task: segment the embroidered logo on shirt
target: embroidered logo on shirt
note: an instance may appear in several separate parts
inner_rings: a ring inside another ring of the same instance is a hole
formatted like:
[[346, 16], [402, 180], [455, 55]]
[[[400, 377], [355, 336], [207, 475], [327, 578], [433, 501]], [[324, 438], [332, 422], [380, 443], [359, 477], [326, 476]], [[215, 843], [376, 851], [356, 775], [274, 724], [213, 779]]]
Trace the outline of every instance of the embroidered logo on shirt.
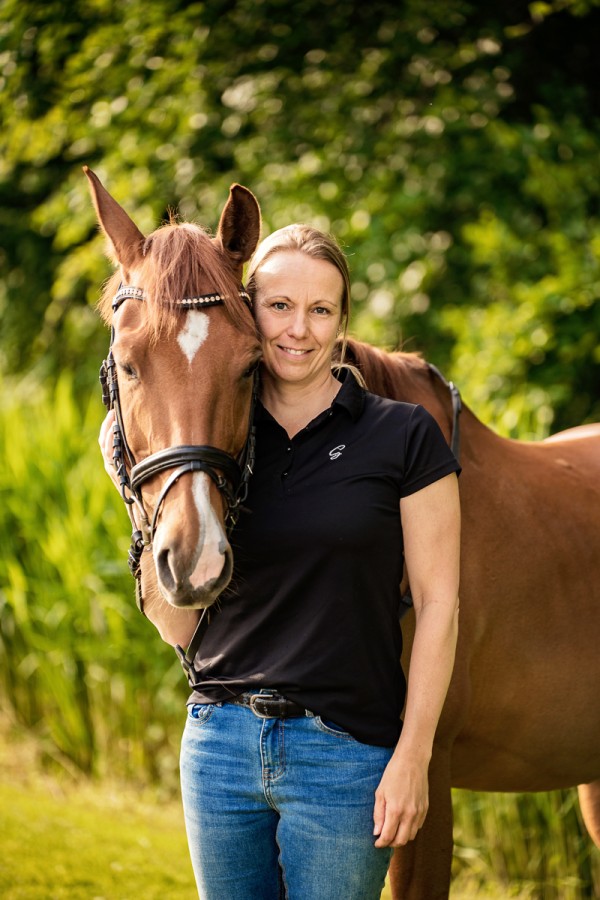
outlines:
[[329, 456], [332, 461], [336, 459], [341, 456], [343, 450], [347, 446], [342, 444], [335, 447], [329, 451]]

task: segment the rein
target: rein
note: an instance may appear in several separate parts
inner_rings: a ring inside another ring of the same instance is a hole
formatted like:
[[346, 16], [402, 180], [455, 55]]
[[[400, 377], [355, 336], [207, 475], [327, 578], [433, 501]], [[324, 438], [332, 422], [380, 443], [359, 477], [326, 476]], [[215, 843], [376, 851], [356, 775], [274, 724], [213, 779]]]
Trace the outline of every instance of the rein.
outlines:
[[459, 461], [460, 455], [460, 428], [459, 417], [462, 410], [462, 401], [460, 391], [452, 381], [448, 381], [437, 367], [431, 363], [427, 363], [428, 368], [438, 377], [450, 392], [452, 404], [452, 426], [450, 448], [456, 459]]
[[[247, 441], [238, 459], [221, 449], [205, 445], [183, 445], [163, 449], [137, 463], [127, 441], [123, 421], [116, 366], [112, 349], [116, 332], [112, 326], [109, 352], [100, 369], [100, 380], [103, 402], [107, 409], [115, 411], [113, 446], [113, 460], [119, 480], [121, 495], [127, 509], [132, 526], [132, 535], [127, 562], [136, 584], [136, 603], [143, 614], [143, 599], [141, 585], [141, 557], [143, 552], [151, 548], [161, 508], [169, 491], [181, 476], [189, 472], [202, 471], [210, 477], [225, 500], [226, 508], [225, 524], [229, 533], [238, 520], [241, 506], [247, 498], [248, 488], [255, 461], [255, 431], [253, 417], [258, 385], [256, 374], [254, 380]], [[141, 489], [143, 484], [158, 473], [174, 469], [159, 495], [151, 521], [145, 508]], [[195, 310], [224, 305], [225, 299], [222, 295], [215, 293], [180, 299], [174, 305], [183, 310]], [[144, 292], [142, 288], [126, 285], [119, 288], [112, 304], [114, 314], [127, 298], [144, 302]], [[241, 299], [251, 307], [251, 297], [241, 288], [238, 293]], [[140, 525], [138, 529], [133, 512], [133, 505], [138, 509]]]
[[[462, 401], [460, 392], [453, 382], [446, 379], [438, 368], [433, 363], [427, 363], [428, 368], [437, 378], [441, 380], [450, 393], [452, 404], [452, 425], [450, 443], [450, 448], [457, 461], [459, 461], [460, 453], [460, 422], [459, 418], [462, 410]], [[401, 620], [413, 606], [413, 601], [409, 586], [400, 599], [401, 604], [399, 617]]]

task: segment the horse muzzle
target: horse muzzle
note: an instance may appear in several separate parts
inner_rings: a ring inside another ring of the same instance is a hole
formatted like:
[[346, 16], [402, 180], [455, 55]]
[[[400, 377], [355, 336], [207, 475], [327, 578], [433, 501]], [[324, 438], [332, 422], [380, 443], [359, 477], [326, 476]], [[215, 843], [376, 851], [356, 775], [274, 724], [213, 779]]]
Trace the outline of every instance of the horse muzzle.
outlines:
[[221, 517], [211, 503], [211, 479], [205, 472], [193, 472], [184, 487], [180, 485], [170, 503], [166, 504], [154, 535], [153, 549], [158, 585], [165, 599], [172, 605], [179, 608], [203, 608], [211, 606], [227, 585], [231, 577], [233, 565], [232, 553]]
[[232, 550], [226, 540], [217, 553], [203, 553], [195, 565], [191, 565], [184, 556], [184, 559], [171, 547], [155, 542], [154, 557], [158, 586], [162, 594], [169, 604], [177, 608], [186, 609], [203, 609], [211, 606], [228, 584], [231, 578], [233, 566]]

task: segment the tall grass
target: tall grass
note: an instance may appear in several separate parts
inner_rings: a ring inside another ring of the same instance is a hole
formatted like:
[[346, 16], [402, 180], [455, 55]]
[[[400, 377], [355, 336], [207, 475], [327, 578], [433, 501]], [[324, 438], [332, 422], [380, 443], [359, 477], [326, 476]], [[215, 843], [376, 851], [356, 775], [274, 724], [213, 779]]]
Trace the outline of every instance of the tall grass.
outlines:
[[496, 794], [453, 790], [453, 801], [455, 822], [453, 876], [467, 890], [473, 891], [473, 896], [486, 896], [485, 887], [491, 884], [504, 885], [506, 898], [513, 896], [517, 889], [520, 897], [536, 900], [582, 900], [600, 897], [600, 851], [594, 848], [583, 824], [575, 789], [533, 794]]
[[[103, 410], [97, 396], [82, 407], [75, 399], [70, 376], [65, 374], [51, 390], [32, 382], [3, 383], [0, 405], [0, 698], [6, 720], [36, 736], [43, 762], [68, 770], [159, 782], [168, 790], [176, 790], [178, 746], [187, 689], [176, 657], [134, 607], [133, 584], [125, 563], [129, 539], [129, 521], [118, 496], [103, 471], [96, 439]], [[545, 900], [580, 900], [600, 896], [600, 858], [583, 831], [574, 790], [535, 795], [488, 795], [457, 791], [455, 795], [456, 845], [454, 868], [458, 883], [472, 890], [471, 896], [515, 896]]]
[[172, 650], [162, 643], [151, 625], [138, 614], [133, 598], [133, 584], [125, 563], [128, 544], [128, 519], [117, 494], [103, 471], [96, 439], [103, 411], [96, 396], [82, 409], [75, 400], [70, 377], [65, 374], [50, 392], [34, 383], [4, 384], [0, 416], [0, 545], [0, 698], [15, 722], [36, 732], [47, 756], [67, 768], [72, 767], [98, 775], [116, 766], [120, 774], [175, 780], [176, 748], [186, 693], [182, 672]]

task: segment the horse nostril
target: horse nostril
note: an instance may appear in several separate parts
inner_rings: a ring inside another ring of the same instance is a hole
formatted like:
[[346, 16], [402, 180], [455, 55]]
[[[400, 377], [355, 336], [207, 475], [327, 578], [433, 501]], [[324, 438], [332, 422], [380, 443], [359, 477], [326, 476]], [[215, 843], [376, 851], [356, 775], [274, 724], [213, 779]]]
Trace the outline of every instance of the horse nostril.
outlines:
[[228, 584], [231, 578], [233, 570], [233, 552], [229, 544], [226, 542], [224, 550], [224, 562], [221, 575], [222, 582], [224, 587]]
[[170, 565], [168, 548], [160, 550], [155, 559], [157, 575], [160, 583], [169, 593], [174, 593], [176, 589], [176, 582], [171, 569]]

